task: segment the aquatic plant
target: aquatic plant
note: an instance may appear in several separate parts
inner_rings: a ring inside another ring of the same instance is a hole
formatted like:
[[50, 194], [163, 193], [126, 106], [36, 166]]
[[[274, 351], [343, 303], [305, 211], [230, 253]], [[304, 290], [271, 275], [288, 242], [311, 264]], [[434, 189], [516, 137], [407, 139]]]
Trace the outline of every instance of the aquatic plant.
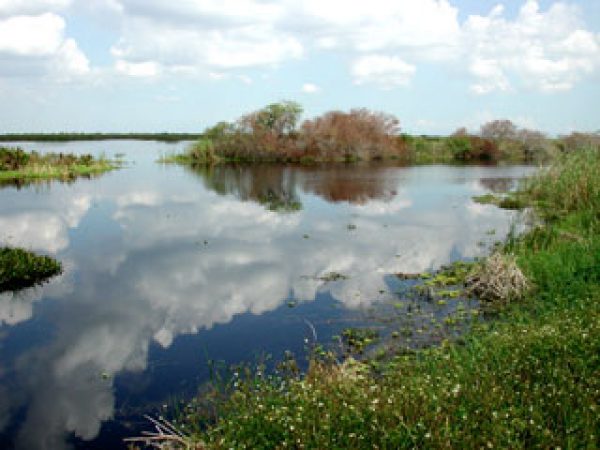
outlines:
[[18, 248], [2, 247], [0, 250], [0, 292], [10, 290], [15, 290], [33, 286], [40, 283], [62, 272], [62, 264], [49, 256], [41, 256], [26, 250]]

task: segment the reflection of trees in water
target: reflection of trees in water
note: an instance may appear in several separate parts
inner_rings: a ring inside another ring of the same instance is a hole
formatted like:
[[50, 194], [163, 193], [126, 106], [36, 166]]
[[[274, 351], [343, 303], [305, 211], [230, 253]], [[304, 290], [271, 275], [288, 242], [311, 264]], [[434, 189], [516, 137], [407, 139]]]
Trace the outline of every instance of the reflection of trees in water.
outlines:
[[516, 180], [513, 178], [483, 178], [479, 180], [481, 186], [490, 191], [496, 193], [504, 193], [509, 191], [516, 186]]
[[45, 188], [49, 188], [54, 183], [58, 183], [70, 185], [74, 184], [79, 179], [85, 179], [89, 180], [94, 178], [98, 178], [102, 174], [82, 174], [76, 176], [59, 179], [42, 179], [28, 178], [4, 179], [0, 180], [0, 189], [7, 187], [12, 187], [20, 190], [31, 186]]
[[396, 176], [392, 177], [386, 175], [387, 168], [383, 166], [371, 165], [332, 165], [315, 168], [299, 168], [299, 174], [300, 182], [303, 190], [320, 196], [330, 202], [347, 202], [357, 204], [364, 204], [373, 199], [389, 200], [396, 196], [398, 180]]
[[195, 173], [200, 174], [206, 187], [222, 195], [232, 194], [244, 201], [255, 201], [274, 211], [297, 211], [303, 208], [296, 191], [296, 173], [292, 168], [276, 166], [246, 166], [219, 165], [215, 166], [200, 166], [193, 169]]
[[364, 204], [371, 200], [378, 199], [389, 200], [397, 194], [397, 177], [386, 176], [386, 166], [362, 165], [321, 165], [316, 167], [262, 165], [235, 166], [231, 165], [203, 166], [194, 167], [193, 171], [202, 177], [206, 187], [220, 194], [233, 194], [243, 201], [255, 201], [274, 211], [295, 211], [302, 208], [297, 192], [298, 188], [317, 195], [330, 202], [346, 202], [358, 204]]

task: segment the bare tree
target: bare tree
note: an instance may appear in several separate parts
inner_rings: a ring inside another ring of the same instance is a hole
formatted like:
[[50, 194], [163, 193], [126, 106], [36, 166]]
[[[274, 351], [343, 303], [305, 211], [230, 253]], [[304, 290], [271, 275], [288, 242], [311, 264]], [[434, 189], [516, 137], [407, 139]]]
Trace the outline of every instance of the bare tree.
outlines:
[[503, 119], [505, 120], [495, 120], [487, 123], [481, 126], [480, 134], [482, 138], [487, 139], [491, 139], [496, 141], [511, 140], [515, 139], [517, 135], [517, 127], [509, 120]]

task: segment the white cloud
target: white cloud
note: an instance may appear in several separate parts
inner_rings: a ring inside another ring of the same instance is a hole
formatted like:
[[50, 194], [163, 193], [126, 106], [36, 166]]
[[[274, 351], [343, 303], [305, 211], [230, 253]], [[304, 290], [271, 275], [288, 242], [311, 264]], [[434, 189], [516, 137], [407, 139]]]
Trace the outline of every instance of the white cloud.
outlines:
[[258, 24], [231, 28], [214, 29], [197, 26], [180, 26], [158, 20], [127, 18], [122, 38], [112, 49], [112, 53], [123, 61], [133, 64], [144, 62], [163, 66], [166, 71], [177, 71], [186, 70], [191, 73], [214, 72], [246, 67], [274, 65], [288, 59], [299, 58], [303, 53], [303, 47], [297, 39], [291, 36], [279, 35], [272, 27]]
[[117, 60], [115, 64], [115, 68], [118, 73], [129, 76], [134, 77], [146, 78], [150, 77], [154, 77], [158, 75], [160, 69], [157, 63], [152, 61], [140, 62], [135, 63], [122, 60]]
[[570, 90], [582, 79], [598, 69], [600, 60], [600, 40], [598, 36], [584, 28], [579, 9], [564, 3], [555, 3], [546, 11], [541, 11], [536, 0], [526, 0], [514, 21], [506, 19], [502, 8], [495, 8], [488, 16], [470, 16], [463, 27], [463, 51], [469, 62], [468, 70], [475, 80], [470, 89], [477, 94], [484, 94], [495, 91], [508, 91], [511, 87], [511, 81], [528, 88], [546, 92]]
[[307, 94], [313, 94], [318, 92], [321, 90], [320, 87], [312, 83], [306, 83], [302, 85], [302, 92], [303, 92]]
[[73, 76], [84, 75], [90, 71], [89, 62], [74, 40], [65, 36], [65, 20], [56, 14], [50, 12], [34, 16], [19, 15], [0, 20], [0, 60], [2, 64], [0, 68], [0, 76], [50, 76], [60, 80], [68, 79]]
[[382, 50], [403, 53], [429, 59], [446, 59], [455, 52], [460, 35], [457, 17], [458, 11], [445, 0], [424, 0], [417, 2], [406, 0], [376, 0], [371, 3], [332, 1], [326, 3], [314, 1], [302, 2], [263, 0], [242, 0], [227, 2], [183, 2], [120, 0], [119, 5], [122, 12], [122, 37], [113, 48], [113, 53], [118, 59], [132, 63], [154, 61], [168, 72], [175, 66], [192, 68], [194, 73], [212, 73], [254, 66], [272, 66], [304, 56], [307, 50], [315, 48], [347, 49], [355, 53], [370, 53]]
[[422, 57], [444, 58], [459, 38], [458, 10], [445, 0], [422, 0], [417, 2], [410, 0], [375, 0], [368, 2], [333, 0], [326, 2], [315, 0], [304, 2], [299, 14], [302, 26], [315, 31], [318, 37], [317, 42], [327, 48], [342, 47], [362, 52], [396, 51], [420, 53]]
[[37, 16], [16, 16], [0, 21], [0, 53], [24, 56], [45, 56], [55, 54], [62, 44], [65, 25], [64, 21], [61, 17], [51, 13], [48, 13]]
[[[458, 9], [450, 0], [375, 0], [367, 2], [340, 0], [298, 2], [290, 0], [216, 0], [175, 2], [164, 0], [89, 0], [82, 2], [67, 0], [1, 0], [0, 5], [0, 76], [49, 76], [62, 80], [92, 72], [101, 77], [116, 74], [140, 78], [176, 76], [248, 80], [239, 70], [250, 68], [273, 68], [289, 61], [301, 59], [314, 52], [343, 52], [351, 57], [350, 74], [358, 84], [372, 83], [388, 89], [408, 85], [420, 63], [437, 64], [443, 71], [460, 67], [471, 77], [470, 90], [479, 95], [495, 92], [508, 92], [526, 88], [544, 92], [567, 91], [600, 69], [600, 36], [585, 26], [580, 9], [566, 2], [555, 2], [543, 11], [536, 0], [525, 0], [516, 17], [509, 17], [502, 5], [495, 6], [488, 15], [471, 15], [461, 24]], [[67, 24], [60, 14], [67, 13], [76, 21], [79, 14], [88, 15], [116, 36], [111, 50], [114, 60], [111, 70], [91, 70], [89, 61], [76, 42], [66, 35]], [[310, 86], [302, 91], [312, 94]]]
[[72, 0], [0, 0], [0, 17], [4, 16], [23, 15], [35, 15], [53, 11], [59, 11], [68, 7], [72, 2]]
[[356, 60], [352, 67], [352, 74], [356, 84], [374, 83], [385, 89], [390, 89], [399, 86], [405, 86], [409, 84], [416, 71], [416, 66], [407, 63], [398, 57], [394, 57], [378, 55], [371, 55], [362, 57]]

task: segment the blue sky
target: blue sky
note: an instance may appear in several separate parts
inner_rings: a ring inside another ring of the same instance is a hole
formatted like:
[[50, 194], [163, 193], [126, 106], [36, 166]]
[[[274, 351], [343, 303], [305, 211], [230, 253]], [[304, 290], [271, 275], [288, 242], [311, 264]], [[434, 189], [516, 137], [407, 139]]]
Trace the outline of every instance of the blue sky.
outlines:
[[593, 131], [600, 129], [600, 15], [600, 1], [521, 0], [500, 2], [484, 0], [305, 0], [301, 2], [289, 0], [0, 0], [0, 132], [107, 131], [199, 131], [220, 120], [231, 120], [271, 102], [289, 98], [303, 104], [307, 118], [328, 110], [364, 107], [397, 115], [406, 133], [446, 134], [463, 125], [475, 131], [481, 123], [497, 118], [508, 118], [520, 125], [556, 134], [576, 130]]

